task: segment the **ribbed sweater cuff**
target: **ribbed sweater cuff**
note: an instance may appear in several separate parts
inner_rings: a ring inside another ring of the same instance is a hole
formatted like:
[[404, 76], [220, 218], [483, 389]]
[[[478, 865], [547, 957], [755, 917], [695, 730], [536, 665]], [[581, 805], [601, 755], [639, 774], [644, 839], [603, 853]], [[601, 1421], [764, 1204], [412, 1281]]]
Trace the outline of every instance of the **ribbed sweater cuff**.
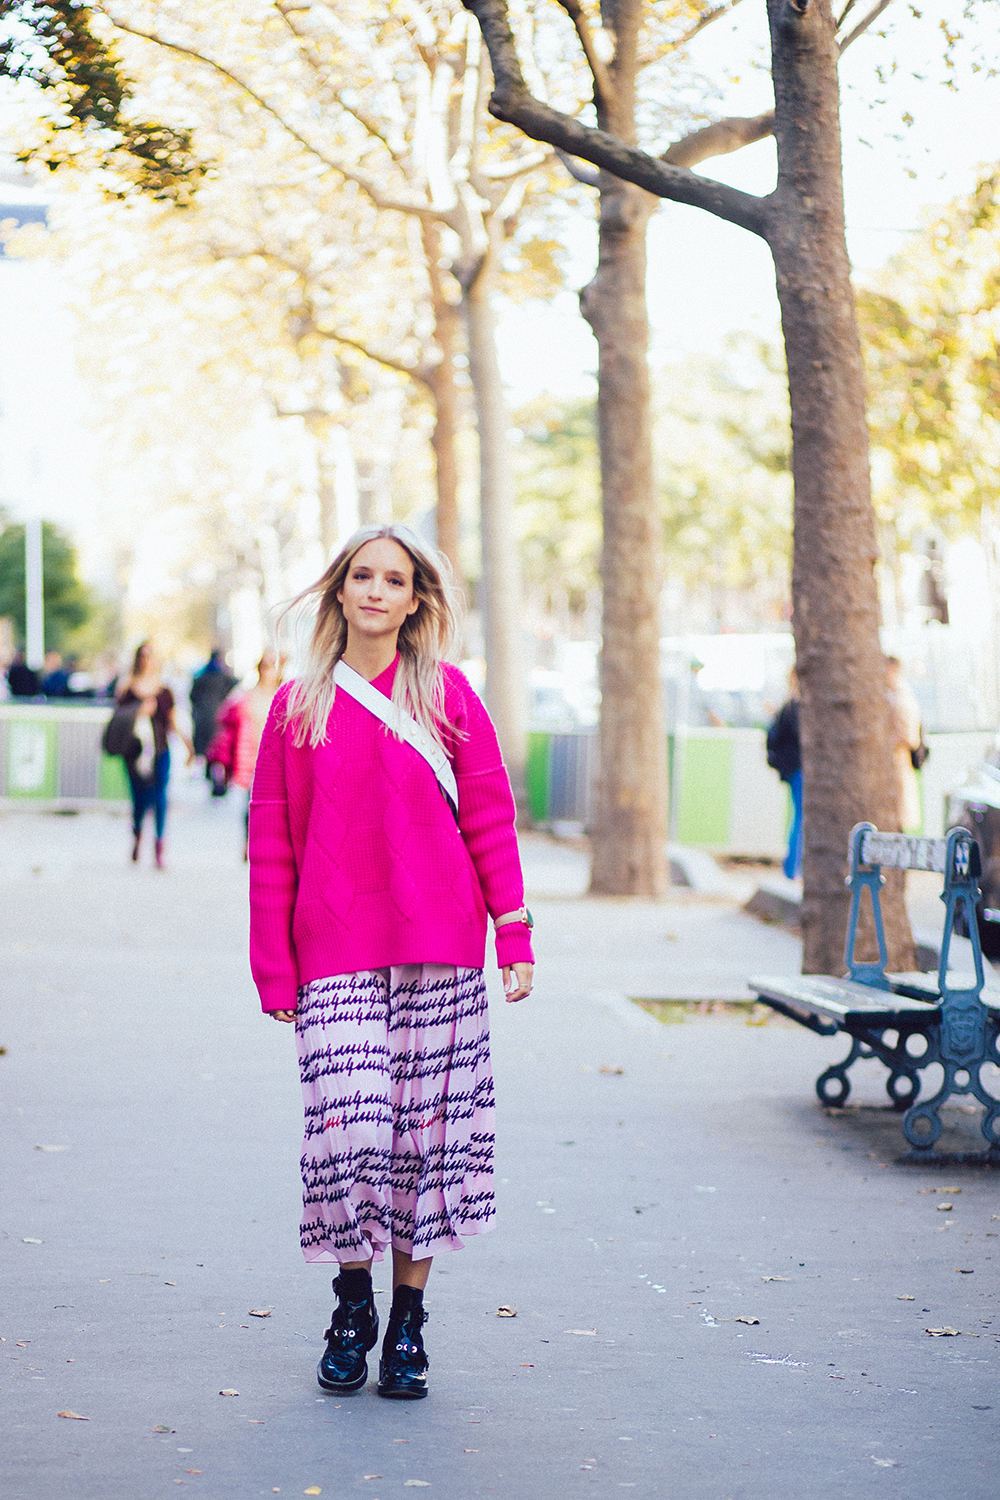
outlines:
[[500, 927], [495, 934], [497, 961], [501, 969], [509, 965], [520, 962], [534, 963], [529, 929], [522, 922], [511, 922]]

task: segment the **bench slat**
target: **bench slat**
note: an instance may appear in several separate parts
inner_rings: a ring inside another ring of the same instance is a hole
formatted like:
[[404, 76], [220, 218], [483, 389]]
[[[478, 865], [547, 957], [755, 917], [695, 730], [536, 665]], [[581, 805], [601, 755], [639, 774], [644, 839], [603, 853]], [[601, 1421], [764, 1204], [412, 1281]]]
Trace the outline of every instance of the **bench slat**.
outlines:
[[946, 839], [879, 832], [865, 832], [861, 842], [861, 860], [866, 865], [876, 865], [907, 870], [919, 870], [932, 871], [943, 874], [945, 870], [947, 843]]
[[764, 1000], [773, 999], [808, 1012], [840, 1020], [851, 1015], [878, 1016], [910, 1016], [924, 1020], [932, 1019], [939, 1010], [938, 1006], [902, 994], [880, 990], [848, 980], [825, 976], [765, 976], [751, 979], [748, 985]]
[[[936, 973], [910, 972], [888, 973], [887, 977], [894, 993], [928, 1001], [933, 1004], [939, 1001], [939, 992]], [[993, 982], [988, 982], [981, 994], [982, 1001], [991, 1012], [1000, 1013], [1000, 989], [994, 977]], [[955, 988], [973, 988], [975, 981], [974, 975], [960, 975], [950, 971], [949, 977]], [[960, 983], [961, 979], [968, 981], [963, 987]]]

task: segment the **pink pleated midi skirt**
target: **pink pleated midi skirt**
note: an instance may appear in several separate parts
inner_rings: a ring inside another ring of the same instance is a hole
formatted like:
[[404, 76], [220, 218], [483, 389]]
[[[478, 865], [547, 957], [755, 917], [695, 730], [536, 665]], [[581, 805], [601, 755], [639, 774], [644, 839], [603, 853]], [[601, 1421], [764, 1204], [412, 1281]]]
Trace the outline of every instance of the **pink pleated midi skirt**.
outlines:
[[402, 1249], [418, 1260], [461, 1247], [465, 1239], [489, 1229], [493, 1216], [494, 1095], [490, 1060], [487, 1000], [482, 970], [424, 963], [339, 975], [311, 982], [299, 990], [296, 1031], [305, 1113], [301, 1242], [306, 1261], [339, 1263], [382, 1258], [388, 1247]]

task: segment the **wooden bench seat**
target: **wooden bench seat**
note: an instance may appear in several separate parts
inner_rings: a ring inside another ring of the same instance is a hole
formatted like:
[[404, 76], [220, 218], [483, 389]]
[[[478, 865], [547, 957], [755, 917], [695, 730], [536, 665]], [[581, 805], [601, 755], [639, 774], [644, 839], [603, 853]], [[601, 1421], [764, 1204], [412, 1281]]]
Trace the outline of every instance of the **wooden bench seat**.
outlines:
[[764, 976], [750, 980], [751, 987], [763, 1001], [808, 1024], [807, 1016], [826, 1019], [830, 1024], [822, 1029], [828, 1035], [842, 1027], [844, 1022], [854, 1015], [868, 1022], [884, 1017], [887, 1023], [900, 1016], [912, 1017], [918, 1025], [932, 1020], [938, 1010], [936, 989], [927, 999], [912, 997], [846, 980], [839, 980], [823, 976], [773, 977]]

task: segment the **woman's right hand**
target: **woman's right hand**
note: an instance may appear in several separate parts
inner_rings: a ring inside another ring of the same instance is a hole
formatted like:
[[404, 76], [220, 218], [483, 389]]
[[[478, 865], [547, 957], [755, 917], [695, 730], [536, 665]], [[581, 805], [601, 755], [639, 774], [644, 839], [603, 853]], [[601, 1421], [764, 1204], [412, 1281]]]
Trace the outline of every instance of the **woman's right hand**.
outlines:
[[274, 1010], [269, 1013], [274, 1020], [289, 1023], [294, 1023], [295, 1017], [295, 1011], [285, 1010]]

